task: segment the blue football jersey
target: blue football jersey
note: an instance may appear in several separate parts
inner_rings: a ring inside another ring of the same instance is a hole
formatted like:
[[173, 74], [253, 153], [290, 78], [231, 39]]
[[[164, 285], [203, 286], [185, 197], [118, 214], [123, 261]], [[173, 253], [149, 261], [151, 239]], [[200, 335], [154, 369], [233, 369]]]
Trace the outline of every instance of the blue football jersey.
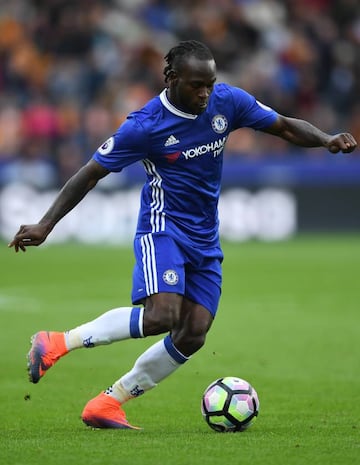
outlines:
[[214, 247], [218, 246], [219, 237], [217, 208], [220, 191], [224, 147], [230, 132], [242, 127], [250, 127], [257, 130], [265, 128], [272, 124], [277, 118], [277, 113], [259, 102], [252, 96], [240, 88], [221, 83], [215, 85], [205, 111], [199, 115], [188, 114], [178, 109], [168, 100], [166, 90], [151, 100], [141, 109], [131, 113], [115, 134], [100, 146], [92, 158], [110, 171], [118, 172], [131, 163], [142, 161], [148, 179], [142, 189], [137, 234], [158, 233], [166, 233], [183, 242], [201, 248]]

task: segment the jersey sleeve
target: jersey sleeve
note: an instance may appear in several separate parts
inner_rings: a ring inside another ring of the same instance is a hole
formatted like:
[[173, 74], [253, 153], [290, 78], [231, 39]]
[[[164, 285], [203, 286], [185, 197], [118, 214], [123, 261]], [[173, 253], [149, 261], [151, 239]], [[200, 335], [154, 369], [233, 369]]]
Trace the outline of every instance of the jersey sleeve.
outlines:
[[119, 172], [125, 167], [142, 159], [147, 158], [147, 151], [146, 151], [148, 136], [145, 130], [141, 124], [135, 117], [130, 116], [118, 129], [116, 133], [114, 134], [101, 145], [92, 156], [94, 160], [107, 169], [112, 172]]
[[234, 104], [234, 121], [235, 129], [242, 127], [249, 127], [258, 130], [264, 129], [274, 123], [278, 116], [276, 111], [256, 100], [256, 98], [242, 89], [235, 87], [231, 87], [231, 92]]

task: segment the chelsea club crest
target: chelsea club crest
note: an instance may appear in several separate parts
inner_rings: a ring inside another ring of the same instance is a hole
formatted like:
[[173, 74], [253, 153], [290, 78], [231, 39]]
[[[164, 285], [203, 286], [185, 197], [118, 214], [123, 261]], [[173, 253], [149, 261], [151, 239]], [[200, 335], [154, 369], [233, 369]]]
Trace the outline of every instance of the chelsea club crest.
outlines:
[[219, 134], [221, 134], [225, 132], [228, 126], [228, 122], [225, 116], [220, 114], [217, 115], [212, 118], [212, 127], [215, 132]]
[[175, 285], [178, 283], [179, 279], [179, 277], [176, 271], [174, 270], [168, 269], [170, 270], [166, 270], [163, 274], [163, 279], [166, 284], [171, 285]]

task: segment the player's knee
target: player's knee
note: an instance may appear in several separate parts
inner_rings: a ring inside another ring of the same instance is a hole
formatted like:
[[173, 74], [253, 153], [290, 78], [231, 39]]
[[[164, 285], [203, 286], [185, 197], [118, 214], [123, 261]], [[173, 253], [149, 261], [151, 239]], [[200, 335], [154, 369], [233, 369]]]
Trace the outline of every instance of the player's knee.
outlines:
[[191, 353], [194, 353], [202, 348], [205, 343], [206, 337], [206, 333], [202, 333], [200, 334], [192, 334], [185, 338], [185, 342], [188, 349]]
[[198, 351], [205, 344], [206, 336], [206, 330], [199, 328], [193, 328], [189, 329], [177, 331], [172, 332], [172, 339], [175, 346], [184, 356], [189, 356]]
[[160, 334], [164, 332], [170, 331], [178, 325], [180, 310], [179, 306], [175, 302], [169, 301], [163, 301], [150, 305], [146, 305], [144, 315], [144, 335], [151, 335]]

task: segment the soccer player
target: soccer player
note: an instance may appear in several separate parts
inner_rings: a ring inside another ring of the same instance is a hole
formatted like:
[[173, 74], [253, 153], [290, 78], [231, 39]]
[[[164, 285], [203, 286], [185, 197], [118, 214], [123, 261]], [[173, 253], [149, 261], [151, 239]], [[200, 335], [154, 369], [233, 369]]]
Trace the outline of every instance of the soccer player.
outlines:
[[148, 348], [136, 361], [132, 369], [115, 381], [113, 385], [88, 402], [82, 413], [82, 419], [89, 426], [101, 428], [135, 428], [127, 420], [122, 407], [125, 402], [147, 392], [189, 360], [192, 355], [202, 347], [217, 311], [221, 292], [222, 276], [221, 265], [223, 257], [219, 241], [218, 217], [217, 210], [220, 188], [224, 146], [230, 132], [242, 127], [248, 127], [275, 135], [302, 147], [324, 147], [332, 152], [351, 153], [356, 147], [356, 141], [350, 133], [329, 135], [305, 121], [284, 116], [259, 102], [244, 90], [222, 83], [216, 84], [216, 66], [212, 53], [204, 44], [190, 40], [181, 42], [168, 52], [164, 71], [166, 88], [141, 109], [132, 113], [113, 135], [100, 146], [89, 161], [66, 183], [53, 203], [38, 224], [22, 225], [9, 246], [26, 252], [26, 246], [37, 246], [44, 242], [56, 224], [86, 196], [99, 180], [111, 172], [118, 172], [132, 163], [141, 161], [148, 177], [142, 189], [140, 210], [134, 241], [135, 265], [133, 273], [132, 306], [115, 308], [88, 322], [66, 332], [41, 331], [32, 336], [32, 344], [28, 357], [28, 369], [31, 382], [36, 383], [58, 359], [73, 350], [82, 347], [91, 347], [131, 338], [139, 338], [166, 333], [165, 337]]

